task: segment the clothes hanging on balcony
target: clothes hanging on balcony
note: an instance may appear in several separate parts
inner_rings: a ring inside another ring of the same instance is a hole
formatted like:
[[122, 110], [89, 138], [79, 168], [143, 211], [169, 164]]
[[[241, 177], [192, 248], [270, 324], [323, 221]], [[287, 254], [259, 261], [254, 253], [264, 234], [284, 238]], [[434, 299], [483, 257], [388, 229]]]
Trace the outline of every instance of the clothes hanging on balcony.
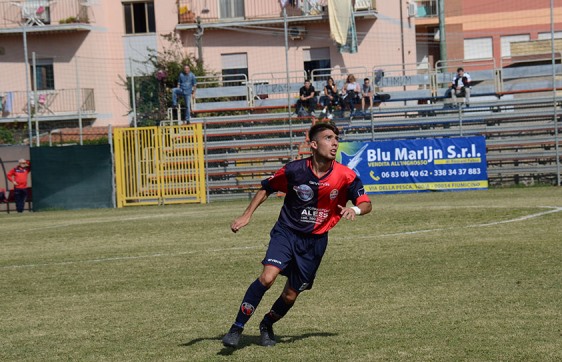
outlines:
[[350, 2], [341, 1], [333, 0], [329, 0], [328, 4], [329, 12], [330, 35], [335, 42], [339, 44], [345, 44], [349, 27], [349, 23], [351, 12]]
[[346, 44], [338, 44], [339, 49], [340, 53], [356, 53], [358, 50], [357, 32], [356, 29], [355, 18], [352, 11], [350, 22], [350, 26], [349, 26], [346, 40]]
[[288, 5], [292, 5], [294, 7], [298, 6], [297, 5], [297, 1], [299, 0], [280, 0], [281, 7], [284, 8], [288, 6]]
[[12, 113], [13, 109], [13, 92], [7, 92], [5, 95], [5, 101], [3, 111], [4, 114], [7, 114]]
[[353, 13], [352, 2], [333, 0], [328, 0], [330, 32], [332, 38], [340, 47], [340, 52], [348, 52], [353, 53], [357, 51], [357, 41], [354, 17]]

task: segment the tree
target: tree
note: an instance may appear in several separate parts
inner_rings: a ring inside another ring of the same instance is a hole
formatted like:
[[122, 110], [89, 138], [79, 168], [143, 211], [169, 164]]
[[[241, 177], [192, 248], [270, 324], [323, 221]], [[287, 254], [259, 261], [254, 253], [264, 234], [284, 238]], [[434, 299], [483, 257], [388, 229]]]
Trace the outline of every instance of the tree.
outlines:
[[0, 126], [0, 144], [14, 144], [14, 134], [13, 130], [11, 130], [3, 126]]
[[[193, 55], [186, 54], [180, 40], [175, 33], [159, 35], [169, 44], [161, 51], [157, 51], [153, 49], [149, 49], [148, 59], [142, 63], [148, 68], [153, 70], [139, 76], [135, 76], [135, 97], [137, 113], [137, 125], [142, 126], [150, 126], [158, 124], [160, 120], [166, 119], [166, 112], [169, 104], [171, 104], [171, 90], [177, 86], [177, 80], [180, 73], [183, 69], [185, 65], [189, 65], [193, 73], [197, 76], [203, 76], [207, 74], [203, 64], [196, 59]], [[132, 95], [132, 81], [129, 76], [126, 80], [122, 80], [131, 95]]]

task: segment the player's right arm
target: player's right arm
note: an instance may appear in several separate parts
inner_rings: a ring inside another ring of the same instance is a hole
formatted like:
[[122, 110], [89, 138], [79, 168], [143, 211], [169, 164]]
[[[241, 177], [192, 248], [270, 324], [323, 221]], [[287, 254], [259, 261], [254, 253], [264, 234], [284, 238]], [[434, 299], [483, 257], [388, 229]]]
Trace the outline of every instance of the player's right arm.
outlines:
[[269, 194], [266, 190], [260, 189], [255, 195], [246, 209], [243, 214], [234, 220], [231, 224], [231, 230], [235, 233], [239, 231], [243, 227], [247, 225], [250, 221], [251, 217], [257, 208], [268, 198]]
[[15, 168], [13, 168], [7, 173], [7, 177], [8, 181], [12, 183], [14, 186], [18, 186], [18, 183], [16, 182], [15, 173]]

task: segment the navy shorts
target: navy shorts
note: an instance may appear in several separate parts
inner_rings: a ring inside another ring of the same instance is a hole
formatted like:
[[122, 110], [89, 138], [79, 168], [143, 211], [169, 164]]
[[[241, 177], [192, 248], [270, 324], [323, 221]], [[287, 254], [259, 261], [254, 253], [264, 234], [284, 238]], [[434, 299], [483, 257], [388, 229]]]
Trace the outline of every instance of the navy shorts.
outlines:
[[312, 287], [315, 277], [328, 243], [328, 233], [319, 235], [299, 233], [281, 225], [277, 222], [270, 233], [270, 242], [265, 257], [262, 262], [263, 265], [269, 265], [277, 267], [281, 270], [281, 274], [288, 277], [289, 286], [299, 293]]

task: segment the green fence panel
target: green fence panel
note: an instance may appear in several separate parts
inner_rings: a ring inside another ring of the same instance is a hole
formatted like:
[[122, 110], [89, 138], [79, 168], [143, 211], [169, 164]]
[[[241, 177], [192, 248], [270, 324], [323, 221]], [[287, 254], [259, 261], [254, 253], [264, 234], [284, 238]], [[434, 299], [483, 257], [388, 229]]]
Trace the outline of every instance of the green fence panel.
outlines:
[[112, 162], [110, 145], [93, 145], [89, 146], [47, 147], [30, 148], [32, 168], [31, 176], [33, 183], [33, 210], [38, 211], [48, 209], [72, 209], [113, 207]]

